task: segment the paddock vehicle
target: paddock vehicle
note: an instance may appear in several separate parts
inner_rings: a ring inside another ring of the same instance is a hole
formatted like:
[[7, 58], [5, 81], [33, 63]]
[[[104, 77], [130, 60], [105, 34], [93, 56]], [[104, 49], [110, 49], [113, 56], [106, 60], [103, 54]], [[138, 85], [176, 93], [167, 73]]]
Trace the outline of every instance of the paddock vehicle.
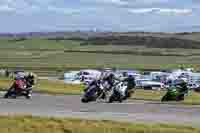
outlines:
[[14, 88], [10, 88], [6, 93], [4, 96], [4, 98], [10, 98], [8, 97], [12, 98], [16, 98], [22, 96], [24, 96], [28, 99], [30, 99], [32, 95], [32, 89], [31, 88], [27, 88], [22, 90], [18, 90]]
[[146, 90], [161, 90], [165, 88], [165, 85], [162, 83], [157, 81], [153, 81], [150, 79], [137, 79], [136, 82], [136, 87], [138, 88], [142, 88]]
[[186, 92], [185, 94], [185, 92], [180, 92], [179, 89], [181, 88], [175, 87], [170, 87], [165, 95], [163, 96], [161, 100], [162, 102], [167, 101], [183, 101], [185, 97]]
[[78, 74], [78, 75], [80, 79], [83, 83], [88, 84], [93, 81], [93, 80], [98, 78], [101, 74], [101, 72], [97, 70], [89, 69], [84, 69], [86, 70], [81, 70]]
[[114, 86], [109, 93], [109, 101], [107, 102], [111, 103], [115, 101], [122, 102], [124, 99], [125, 101], [127, 97], [126, 94], [127, 86], [127, 82], [123, 82], [120, 81], [116, 82]]

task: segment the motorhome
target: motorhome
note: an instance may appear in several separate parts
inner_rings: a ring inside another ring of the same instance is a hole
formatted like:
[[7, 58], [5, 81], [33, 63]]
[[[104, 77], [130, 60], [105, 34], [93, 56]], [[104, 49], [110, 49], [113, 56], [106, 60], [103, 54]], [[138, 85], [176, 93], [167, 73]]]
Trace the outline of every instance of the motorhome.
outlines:
[[171, 73], [163, 72], [156, 71], [154, 72], [150, 72], [150, 74], [149, 74], [152, 80], [154, 81], [163, 82], [161, 83], [166, 83], [167, 82], [167, 78], [170, 74]]
[[150, 79], [146, 79], [148, 78], [144, 79], [137, 79], [136, 82], [136, 87], [139, 88], [147, 89], [156, 90], [160, 90], [165, 88], [165, 87], [164, 83], [159, 82], [155, 81], [153, 81]]
[[142, 82], [142, 88], [146, 89], [155, 90], [160, 90], [165, 88], [165, 84], [160, 82], [154, 81], [146, 81]]
[[141, 78], [137, 79], [136, 80], [136, 87], [139, 88], [147, 89], [156, 90], [160, 90], [164, 88], [165, 88], [165, 87], [164, 83], [159, 82], [157, 81], [153, 81], [153, 79], [151, 75], [142, 75]]
[[69, 71], [71, 72], [64, 73], [64, 82], [68, 84], [81, 84], [80, 80], [78, 75], [79, 71]]
[[101, 72], [97, 70], [89, 69], [84, 69], [86, 70], [81, 70], [78, 74], [81, 81], [85, 83], [89, 83], [90, 82], [94, 79], [99, 78], [101, 76]]
[[142, 75], [138, 72], [140, 71], [132, 70], [117, 70], [116, 72], [115, 70], [115, 75], [118, 77], [126, 77], [130, 75], [136, 78], [138, 78]]
[[191, 74], [190, 75], [188, 81], [188, 86], [192, 89], [200, 88], [200, 73], [193, 73]]

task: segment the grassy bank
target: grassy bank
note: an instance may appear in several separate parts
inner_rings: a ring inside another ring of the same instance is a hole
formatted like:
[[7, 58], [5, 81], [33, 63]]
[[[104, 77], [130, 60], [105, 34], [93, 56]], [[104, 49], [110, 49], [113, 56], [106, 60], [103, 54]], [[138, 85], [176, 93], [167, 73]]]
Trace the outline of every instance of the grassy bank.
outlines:
[[195, 133], [199, 133], [200, 129], [190, 127], [173, 125], [157, 124], [139, 124], [125, 123], [121, 123], [110, 121], [104, 121], [106, 120], [98, 121], [81, 120], [77, 119], [64, 119], [46, 118], [27, 116], [10, 117], [2, 116], [0, 118], [0, 129], [2, 133], [95, 133], [147, 133]]
[[121, 45], [118, 46], [114, 45], [87, 45], [85, 46], [81, 45], [81, 41], [75, 40], [50, 40], [43, 38], [35, 38], [22, 40], [18, 40], [6, 38], [7, 39], [0, 39], [0, 68], [4, 68], [15, 69], [19, 68], [27, 70], [31, 70], [43, 76], [50, 75], [56, 75], [61, 74], [65, 71], [71, 69], [96, 68], [110, 67], [123, 68], [131, 68], [143, 70], [152, 70], [167, 69], [178, 68], [180, 64], [184, 64], [188, 67], [193, 67], [197, 70], [200, 70], [200, 49], [186, 49], [176, 48], [172, 49], [162, 48], [151, 48]]

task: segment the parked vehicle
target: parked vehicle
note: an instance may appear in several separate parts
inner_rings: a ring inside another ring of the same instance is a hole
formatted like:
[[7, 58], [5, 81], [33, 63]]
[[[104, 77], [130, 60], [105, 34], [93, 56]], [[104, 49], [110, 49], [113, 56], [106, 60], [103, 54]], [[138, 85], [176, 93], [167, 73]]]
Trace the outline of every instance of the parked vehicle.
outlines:
[[86, 70], [81, 70], [78, 74], [79, 77], [81, 81], [85, 83], [86, 84], [87, 84], [95, 79], [97, 79], [99, 76], [100, 78], [101, 72], [97, 70], [88, 69], [84, 69]]
[[64, 73], [64, 82], [68, 84], [81, 84], [81, 83], [80, 79], [78, 75], [79, 71], [71, 71], [67, 73]]
[[141, 88], [149, 90], [160, 90], [165, 88], [165, 84], [160, 82], [154, 81], [153, 81], [150, 79], [137, 79], [136, 82], [136, 86], [137, 88]]

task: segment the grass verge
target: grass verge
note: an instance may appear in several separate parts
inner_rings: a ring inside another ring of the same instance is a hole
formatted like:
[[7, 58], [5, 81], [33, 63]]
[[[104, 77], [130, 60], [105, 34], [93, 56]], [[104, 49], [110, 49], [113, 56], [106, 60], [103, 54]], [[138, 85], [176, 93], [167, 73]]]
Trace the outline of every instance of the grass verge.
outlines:
[[[34, 89], [34, 91], [40, 92], [40, 93], [57, 94], [81, 94], [82, 91], [84, 87], [83, 85], [73, 85], [65, 84], [61, 81], [55, 81], [43, 80], [39, 80], [38, 79], [37, 84]], [[0, 90], [4, 90], [8, 89], [11, 85], [13, 81], [11, 79], [5, 78], [0, 78]]]
[[[156, 102], [160, 102], [160, 101], [163, 95], [164, 96], [166, 92], [167, 91], [159, 91], [145, 90], [139, 89], [141, 90], [137, 90], [133, 96], [132, 95], [131, 99], [136, 100], [146, 100]], [[184, 101], [180, 102], [179, 103], [179, 104], [190, 105], [200, 105], [200, 93], [199, 93], [192, 91], [191, 91], [188, 96], [186, 96]], [[173, 101], [172, 103], [174, 103]]]
[[[61, 81], [56, 81], [42, 80], [38, 80], [38, 82], [34, 90], [41, 93], [56, 94], [69, 94], [78, 95], [82, 93], [84, 88], [84, 85], [72, 85], [66, 84]], [[167, 91], [157, 91], [147, 90], [137, 89], [135, 93], [132, 97], [131, 100], [143, 100], [159, 102], [162, 97], [166, 92]], [[183, 102], [179, 102], [180, 104], [193, 105], [200, 105], [200, 93], [195, 92], [191, 91], [191, 93], [186, 98]], [[9, 88], [10, 85], [11, 87], [12, 81], [13, 80], [5, 78], [0, 78], [0, 90], [4, 90], [8, 88]]]
[[45, 118], [40, 117], [24, 116], [0, 116], [0, 129], [2, 133], [95, 133], [147, 133], [192, 133], [199, 133], [200, 129], [199, 128], [195, 128], [184, 126], [173, 125], [157, 124], [140, 124], [126, 123], [122, 123], [104, 120], [100, 121], [81, 120], [79, 119], [67, 119]]

